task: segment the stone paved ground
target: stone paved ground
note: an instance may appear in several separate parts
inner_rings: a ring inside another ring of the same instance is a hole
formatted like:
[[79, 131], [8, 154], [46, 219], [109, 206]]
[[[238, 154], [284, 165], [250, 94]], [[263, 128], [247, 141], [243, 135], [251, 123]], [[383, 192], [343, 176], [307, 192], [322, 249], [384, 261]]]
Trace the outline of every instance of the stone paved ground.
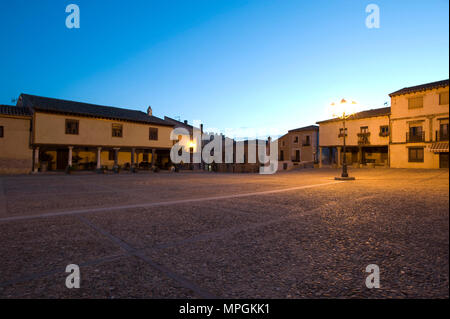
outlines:
[[[282, 173], [266, 176], [250, 174], [179, 173], [100, 175], [53, 175], [0, 177], [0, 298], [89, 298], [204, 298], [213, 297], [236, 298], [398, 298], [449, 298], [449, 170], [350, 170], [357, 180], [352, 182], [334, 182], [337, 170], [323, 169]], [[370, 263], [380, 266], [381, 288], [368, 290], [365, 285], [365, 269]], [[65, 286], [67, 264], [79, 264], [81, 271], [81, 288], [69, 290]]]

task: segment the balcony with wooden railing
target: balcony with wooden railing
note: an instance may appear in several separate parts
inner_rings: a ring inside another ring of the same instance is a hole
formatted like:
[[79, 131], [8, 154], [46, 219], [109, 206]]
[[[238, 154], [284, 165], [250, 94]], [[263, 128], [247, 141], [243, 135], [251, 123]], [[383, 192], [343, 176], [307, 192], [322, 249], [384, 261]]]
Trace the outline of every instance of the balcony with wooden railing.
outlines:
[[437, 131], [436, 132], [436, 141], [449, 141], [449, 134], [448, 130], [446, 131], [439, 130]]
[[418, 132], [414, 133], [410, 132], [407, 132], [406, 135], [406, 142], [409, 143], [417, 143], [424, 142], [425, 140], [425, 132]]
[[358, 145], [366, 145], [370, 144], [370, 132], [367, 132], [363, 133], [359, 133], [357, 134], [358, 138]]

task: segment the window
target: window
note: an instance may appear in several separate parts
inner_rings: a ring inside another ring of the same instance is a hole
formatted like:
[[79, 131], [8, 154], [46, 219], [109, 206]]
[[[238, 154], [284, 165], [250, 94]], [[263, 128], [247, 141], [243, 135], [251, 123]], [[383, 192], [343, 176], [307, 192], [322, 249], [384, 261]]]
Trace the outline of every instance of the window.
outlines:
[[[442, 141], [450, 140], [449, 139], [449, 126], [448, 119], [445, 124], [445, 122], [443, 123], [441, 122], [439, 126], [439, 131], [437, 140]], [[1, 138], [1, 134], [0, 132], [0, 136]]]
[[123, 132], [123, 128], [122, 124], [112, 124], [112, 137], [122, 137]]
[[[339, 137], [343, 137], [344, 135], [344, 128], [340, 128], [339, 131]], [[345, 136], [347, 136], [348, 131], [346, 127], [345, 130]]]
[[368, 126], [364, 126], [360, 127], [360, 133], [368, 133], [369, 131]]
[[410, 98], [408, 100], [408, 109], [412, 109], [421, 108], [423, 107], [423, 96], [418, 97]]
[[298, 143], [299, 139], [299, 137], [298, 136], [294, 136], [294, 143]]
[[79, 133], [79, 122], [78, 120], [74, 120], [66, 119], [66, 123], [65, 121], [66, 127], [66, 134], [74, 135], [78, 135]]
[[108, 155], [108, 160], [113, 161], [115, 160], [115, 151], [113, 150], [109, 150]]
[[3, 138], [4, 136], [4, 127], [2, 126], [0, 126], [0, 138]]
[[445, 91], [447, 92], [441, 92], [439, 95], [439, 105], [448, 105], [449, 103], [449, 91]]
[[407, 142], [409, 143], [414, 142], [424, 142], [425, 138], [425, 133], [423, 130], [422, 126], [420, 126], [416, 124], [409, 126], [409, 131], [407, 134]]
[[424, 148], [409, 148], [408, 151], [408, 161], [411, 162], [424, 162]]
[[305, 140], [303, 144], [303, 146], [310, 146], [311, 144], [311, 138], [308, 134], [308, 136], [305, 136]]
[[421, 135], [423, 130], [422, 131], [422, 126], [410, 126], [410, 134], [413, 136], [419, 136]]
[[379, 135], [383, 137], [385, 137], [389, 136], [389, 126], [385, 125], [387, 126], [380, 126], [380, 131]]
[[154, 128], [150, 127], [149, 130], [149, 140], [158, 140], [158, 128]]

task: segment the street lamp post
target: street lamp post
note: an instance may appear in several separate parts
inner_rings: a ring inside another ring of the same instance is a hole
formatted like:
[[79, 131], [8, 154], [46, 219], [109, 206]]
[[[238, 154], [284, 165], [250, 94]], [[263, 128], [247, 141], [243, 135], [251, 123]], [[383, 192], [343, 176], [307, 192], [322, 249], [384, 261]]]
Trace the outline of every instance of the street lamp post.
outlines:
[[348, 174], [346, 156], [346, 128], [345, 121], [346, 119], [344, 115], [343, 120], [343, 159], [342, 172], [341, 177], [344, 178], [348, 178]]
[[[350, 117], [353, 113], [348, 102], [344, 99], [342, 99], [339, 105], [339, 109], [337, 111], [334, 115], [338, 118], [342, 119], [343, 123], [343, 133], [342, 131], [343, 139], [343, 155], [342, 168], [342, 172], [340, 177], [335, 177], [336, 180], [352, 180], [356, 179], [353, 177], [349, 177], [348, 172], [347, 162], [346, 155], [346, 138], [347, 134], [346, 129], [346, 119]], [[351, 102], [351, 106], [355, 106], [357, 102]], [[331, 106], [335, 106], [334, 102]]]

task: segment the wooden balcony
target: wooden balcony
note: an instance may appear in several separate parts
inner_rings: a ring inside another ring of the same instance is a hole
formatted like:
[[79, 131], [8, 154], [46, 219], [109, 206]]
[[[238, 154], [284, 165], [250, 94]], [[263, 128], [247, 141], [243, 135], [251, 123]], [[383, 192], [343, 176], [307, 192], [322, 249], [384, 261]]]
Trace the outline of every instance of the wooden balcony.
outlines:
[[448, 131], [443, 131], [439, 130], [437, 131], [436, 132], [436, 141], [449, 141], [449, 135]]
[[417, 143], [424, 142], [425, 140], [425, 132], [420, 132], [412, 134], [413, 133], [407, 132], [406, 135], [406, 142], [409, 143]]
[[358, 138], [358, 145], [369, 145], [370, 143], [370, 132], [365, 132], [367, 133], [359, 133], [357, 134]]

